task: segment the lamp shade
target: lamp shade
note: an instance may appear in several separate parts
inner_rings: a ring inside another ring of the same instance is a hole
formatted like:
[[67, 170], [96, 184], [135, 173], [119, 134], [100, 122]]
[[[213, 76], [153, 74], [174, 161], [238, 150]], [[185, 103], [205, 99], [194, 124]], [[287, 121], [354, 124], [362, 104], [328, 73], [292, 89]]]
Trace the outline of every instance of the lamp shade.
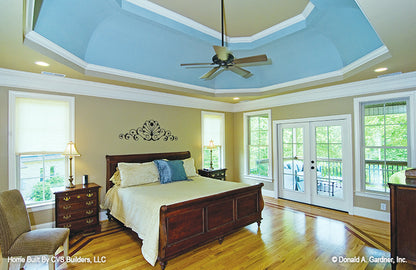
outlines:
[[212, 149], [215, 148], [214, 141], [212, 140], [210, 140], [208, 146], [207, 147], [208, 149]]
[[80, 155], [77, 150], [74, 143], [71, 140], [67, 145], [65, 151], [64, 150], [63, 155], [71, 157], [77, 156], [81, 156]]

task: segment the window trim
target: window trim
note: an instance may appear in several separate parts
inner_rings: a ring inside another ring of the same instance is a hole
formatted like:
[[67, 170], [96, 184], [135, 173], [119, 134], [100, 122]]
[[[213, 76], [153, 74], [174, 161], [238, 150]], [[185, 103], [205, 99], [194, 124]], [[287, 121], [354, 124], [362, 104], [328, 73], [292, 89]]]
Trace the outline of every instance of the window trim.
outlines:
[[[416, 145], [415, 127], [416, 111], [414, 107], [416, 103], [416, 90], [411, 92], [404, 92], [381, 95], [354, 98], [354, 123], [355, 151], [354, 155], [355, 161], [355, 195], [363, 197], [385, 200], [389, 200], [389, 192], [382, 193], [367, 191], [364, 189], [365, 179], [362, 179], [362, 170], [364, 162], [362, 158], [362, 151], [361, 147], [362, 141], [362, 111], [361, 107], [363, 103], [376, 102], [384, 103], [396, 99], [408, 99], [408, 136], [410, 145], [408, 145], [408, 149], [410, 149]], [[415, 167], [416, 162], [416, 155], [415, 151], [408, 151], [409, 166]]]
[[[243, 114], [244, 144], [244, 172], [243, 177], [250, 180], [270, 182], [273, 182], [272, 154], [272, 128], [271, 109], [266, 110], [256, 111], [251, 112], [247, 112]], [[268, 145], [269, 167], [268, 177], [252, 175], [250, 175], [249, 172], [248, 147], [248, 141], [249, 135], [248, 126], [249, 128], [248, 121], [249, 117], [261, 115], [265, 115], [266, 113], [268, 116]]]
[[204, 163], [204, 138], [204, 116], [207, 115], [215, 115], [221, 117], [222, 122], [221, 125], [221, 140], [220, 144], [221, 144], [220, 152], [221, 158], [221, 162], [220, 166], [221, 168], [225, 168], [225, 157], [226, 159], [225, 152], [225, 113], [212, 112], [206, 111], [201, 111], [201, 162], [201, 166], [203, 169]]
[[[8, 145], [8, 149], [9, 147], [8, 156], [9, 163], [8, 166], [9, 177], [8, 182], [9, 186], [8, 189], [18, 189], [17, 168], [17, 161], [15, 151], [15, 138], [14, 134], [15, 126], [15, 102], [16, 98], [20, 97], [25, 98], [44, 99], [65, 101], [69, 102], [70, 118], [70, 136], [70, 140], [74, 141], [75, 133], [75, 97], [67, 96], [44, 94], [28, 92], [14, 91], [9, 91], [9, 106]], [[49, 202], [40, 202], [38, 203], [32, 204], [29, 206], [35, 210], [32, 211], [39, 211], [44, 209], [37, 206], [48, 205]], [[65, 179], [69, 178], [68, 177], [68, 171], [66, 168], [65, 173]], [[75, 167], [73, 163], [73, 170], [75, 170]]]

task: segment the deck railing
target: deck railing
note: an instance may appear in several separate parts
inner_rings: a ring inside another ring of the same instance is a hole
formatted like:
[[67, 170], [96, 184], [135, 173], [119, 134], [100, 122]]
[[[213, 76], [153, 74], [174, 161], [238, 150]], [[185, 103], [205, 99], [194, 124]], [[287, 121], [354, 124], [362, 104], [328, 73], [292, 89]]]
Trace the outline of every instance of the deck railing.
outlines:
[[407, 161], [389, 161], [383, 162], [385, 161], [371, 160], [365, 160], [365, 172], [366, 186], [386, 186], [389, 179], [394, 173], [407, 169]]

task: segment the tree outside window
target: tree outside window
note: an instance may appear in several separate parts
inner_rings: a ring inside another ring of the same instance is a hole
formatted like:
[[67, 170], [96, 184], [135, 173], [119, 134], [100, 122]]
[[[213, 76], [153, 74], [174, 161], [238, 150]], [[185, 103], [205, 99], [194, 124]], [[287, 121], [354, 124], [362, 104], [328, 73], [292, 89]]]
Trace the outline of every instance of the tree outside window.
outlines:
[[246, 117], [247, 133], [247, 151], [248, 175], [255, 176], [266, 177], [270, 176], [270, 164], [269, 141], [270, 141], [269, 134], [270, 126], [269, 112], [262, 112], [258, 114], [249, 115]]
[[363, 104], [363, 118], [362, 122], [363, 128], [363, 136], [362, 136], [364, 163], [365, 190], [375, 192], [388, 192], [388, 180], [392, 174], [406, 169], [408, 165], [408, 109], [406, 100], [399, 100], [399, 101], [380, 103]]

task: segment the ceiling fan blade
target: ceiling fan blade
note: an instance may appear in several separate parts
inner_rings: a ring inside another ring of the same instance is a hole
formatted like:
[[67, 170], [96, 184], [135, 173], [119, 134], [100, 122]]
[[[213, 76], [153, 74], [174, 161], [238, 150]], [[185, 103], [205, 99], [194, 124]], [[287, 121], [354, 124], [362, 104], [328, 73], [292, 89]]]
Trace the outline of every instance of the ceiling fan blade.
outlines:
[[228, 69], [237, 74], [245, 78], [248, 78], [253, 75], [252, 74], [251, 72], [242, 68], [238, 66], [235, 65], [233, 66], [228, 67]]
[[258, 62], [263, 62], [268, 61], [267, 55], [263, 54], [264, 55], [259, 55], [247, 57], [234, 59], [233, 63], [234, 62], [236, 64], [253, 63]]
[[212, 65], [212, 63], [186, 63], [184, 64], [180, 64], [180, 66], [185, 66], [200, 65]]
[[212, 79], [211, 76], [221, 67], [217, 66], [219, 67], [215, 67], [200, 77], [201, 79], [205, 79], [208, 80]]
[[230, 53], [228, 49], [227, 48], [227, 47], [220, 46], [216, 46], [214, 45], [213, 47], [217, 56], [219, 59], [224, 61], [228, 59], [228, 54]]

